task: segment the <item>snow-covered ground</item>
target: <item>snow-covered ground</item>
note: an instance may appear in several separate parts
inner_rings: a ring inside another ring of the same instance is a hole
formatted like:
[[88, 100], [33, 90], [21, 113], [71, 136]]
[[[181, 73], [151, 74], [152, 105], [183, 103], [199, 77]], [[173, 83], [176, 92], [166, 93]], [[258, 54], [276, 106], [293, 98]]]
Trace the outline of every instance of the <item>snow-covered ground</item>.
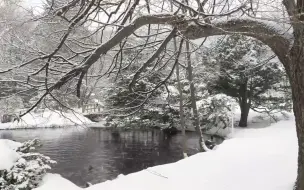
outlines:
[[[283, 120], [268, 127], [256, 128], [252, 125], [249, 129], [236, 129], [233, 135], [214, 150], [204, 153], [200, 153], [174, 163], [152, 167], [142, 171], [124, 176], [120, 175], [114, 180], [94, 185], [85, 189], [90, 190], [141, 190], [172, 189], [177, 190], [192, 189], [221, 190], [292, 190], [294, 182], [296, 178], [297, 158], [297, 143], [294, 119], [292, 116], [289, 120]], [[44, 177], [40, 187], [34, 190], [79, 190], [83, 189], [75, 185], [57, 174], [49, 174]], [[10, 145], [10, 141], [4, 140], [0, 140], [0, 163], [4, 163], [5, 159], [7, 168], [11, 162], [7, 161], [9, 157], [16, 161], [16, 155], [11, 151], [16, 145]], [[0, 169], [4, 167], [0, 165]], [[8, 155], [3, 157], [2, 155]]]
[[84, 126], [94, 124], [89, 119], [83, 116], [83, 115], [76, 112], [62, 112], [58, 111], [44, 110], [43, 112], [39, 113], [31, 113], [27, 114], [21, 118], [19, 122], [15, 121], [16, 122], [6, 123], [0, 123], [0, 129], [11, 129], [26, 128], [47, 127], [62, 127], [78, 125]]

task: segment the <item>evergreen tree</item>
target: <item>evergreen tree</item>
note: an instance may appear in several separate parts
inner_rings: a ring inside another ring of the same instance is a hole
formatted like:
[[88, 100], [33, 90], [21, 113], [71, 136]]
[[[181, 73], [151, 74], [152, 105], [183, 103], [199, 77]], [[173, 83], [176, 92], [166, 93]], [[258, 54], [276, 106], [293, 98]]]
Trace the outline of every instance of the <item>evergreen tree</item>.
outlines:
[[[271, 50], [257, 40], [239, 35], [233, 35], [217, 41], [213, 50], [208, 54], [207, 63], [207, 69], [213, 69], [216, 74], [215, 80], [210, 80], [208, 84], [208, 89], [212, 94], [217, 93], [222, 93], [227, 95], [236, 99], [239, 105], [241, 112], [241, 116], [239, 124], [240, 127], [247, 127], [247, 120], [250, 109], [257, 109], [261, 108], [268, 111], [272, 109], [283, 109], [285, 100], [284, 95], [277, 90], [283, 85], [284, 71], [280, 66], [280, 62], [270, 56]], [[217, 62], [218, 67], [216, 69], [213, 65]]]

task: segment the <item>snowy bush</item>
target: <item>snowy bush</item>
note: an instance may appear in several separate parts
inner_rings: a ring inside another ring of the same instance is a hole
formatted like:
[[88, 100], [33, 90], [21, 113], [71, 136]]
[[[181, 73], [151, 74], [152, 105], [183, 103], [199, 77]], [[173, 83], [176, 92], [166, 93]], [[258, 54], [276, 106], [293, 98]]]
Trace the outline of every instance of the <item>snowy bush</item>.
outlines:
[[37, 187], [39, 183], [48, 170], [51, 169], [51, 165], [57, 163], [49, 158], [39, 153], [34, 153], [29, 151], [36, 149], [35, 147], [40, 145], [40, 143], [37, 139], [33, 139], [35, 140], [28, 141], [24, 143], [18, 148], [16, 150], [20, 155], [20, 157], [15, 163], [9, 170], [0, 170], [0, 190], [30, 190]]
[[220, 129], [224, 129], [231, 125], [231, 104], [233, 104], [233, 102], [232, 98], [222, 94], [218, 94], [218, 95], [208, 97], [206, 100], [202, 101], [199, 109], [200, 115], [200, 123], [204, 131], [207, 131], [214, 128]]

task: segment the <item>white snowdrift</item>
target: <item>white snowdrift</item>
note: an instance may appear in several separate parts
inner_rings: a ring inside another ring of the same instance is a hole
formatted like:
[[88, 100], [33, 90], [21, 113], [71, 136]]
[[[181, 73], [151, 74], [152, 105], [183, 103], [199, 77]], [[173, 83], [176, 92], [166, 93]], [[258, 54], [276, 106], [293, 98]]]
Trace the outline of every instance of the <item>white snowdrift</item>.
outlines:
[[0, 139], [0, 170], [7, 169], [5, 170], [9, 170], [12, 167], [16, 160], [17, 161], [20, 157], [20, 155], [15, 151], [20, 145], [21, 147], [21, 143], [15, 142], [10, 140]]
[[[243, 129], [237, 130], [232, 138], [226, 141], [215, 150], [195, 155], [175, 163], [153, 167], [142, 171], [124, 176], [120, 175], [117, 179], [94, 185], [86, 189], [89, 190], [153, 190], [172, 189], [176, 190], [193, 189], [220, 190], [292, 190], [294, 182], [296, 178], [297, 156], [297, 143], [294, 120], [282, 121], [269, 127], [257, 129]], [[45, 178], [40, 187], [34, 190], [77, 190], [82, 189], [57, 175], [49, 174]]]
[[69, 113], [57, 111], [46, 110], [40, 113], [31, 113], [24, 115], [18, 123], [17, 121], [10, 123], [0, 123], [0, 129], [9, 129], [26, 128], [47, 127], [61, 127], [77, 125], [85, 126], [94, 123], [89, 120], [89, 119], [78, 113], [74, 112], [69, 112]]
[[58, 174], [47, 174], [43, 179], [39, 188], [33, 189], [36, 190], [81, 190], [83, 189], [79, 187], [74, 184], [70, 181], [62, 177]]

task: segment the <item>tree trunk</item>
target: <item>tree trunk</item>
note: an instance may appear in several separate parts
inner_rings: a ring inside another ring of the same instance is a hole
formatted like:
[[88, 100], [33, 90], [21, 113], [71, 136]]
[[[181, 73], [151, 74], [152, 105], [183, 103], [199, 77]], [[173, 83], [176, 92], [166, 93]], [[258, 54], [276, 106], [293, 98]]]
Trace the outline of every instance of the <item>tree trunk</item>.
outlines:
[[[186, 141], [185, 126], [185, 118], [183, 106], [183, 98], [182, 89], [182, 85], [180, 81], [180, 76], [179, 63], [177, 63], [176, 68], [176, 75], [178, 87], [179, 95], [179, 106], [180, 124], [181, 126], [183, 139], [182, 140], [182, 145], [183, 157], [185, 158], [187, 157], [186, 148]], [[174, 38], [174, 44], [175, 52], [177, 52], [177, 49], [176, 38]], [[178, 59], [177, 57], [176, 59]]]
[[239, 123], [239, 127], [247, 127], [247, 123], [249, 112], [249, 105], [246, 104], [248, 103], [244, 103], [244, 105], [240, 105], [241, 111], [241, 115]]
[[239, 106], [240, 106], [241, 114], [240, 120], [239, 123], [239, 127], [247, 127], [248, 116], [249, 114], [250, 109], [250, 105], [248, 101], [248, 99], [245, 95], [243, 98], [242, 96]]
[[298, 140], [298, 173], [296, 182], [295, 187], [296, 190], [304, 190], [304, 53], [303, 46], [300, 42], [300, 46], [295, 44], [291, 51], [291, 62], [286, 70], [289, 76], [290, 82], [292, 89], [293, 109], [295, 117], [296, 124], [296, 128]]
[[[293, 84], [293, 108], [295, 117], [297, 134], [298, 140], [298, 173], [296, 182], [295, 187], [296, 190], [304, 190], [304, 140], [304, 131], [303, 133], [304, 125], [304, 91], [303, 84]], [[301, 88], [297, 88], [296, 86], [301, 86]], [[302, 79], [304, 80], [304, 76]]]
[[[183, 157], [185, 158], [187, 157], [186, 148], [186, 140], [187, 140], [185, 132], [185, 118], [183, 106], [183, 102], [182, 85], [180, 81], [180, 76], [179, 63], [177, 63], [176, 68], [176, 74], [178, 86], [179, 96], [179, 106], [180, 124], [181, 126], [183, 139], [182, 140], [182, 145]], [[177, 48], [176, 37], [174, 37], [174, 49], [176, 53], [178, 48], [178, 46]], [[173, 1], [171, 1], [171, 12], [173, 12]], [[178, 59], [178, 58], [179, 57], [175, 58]]]
[[248, 98], [248, 93], [247, 89], [248, 79], [245, 79], [245, 82], [242, 84], [241, 84], [239, 92], [239, 104], [241, 112], [241, 115], [239, 123], [239, 127], [247, 127], [248, 114], [249, 114], [250, 107], [250, 103], [248, 102], [249, 96]]
[[203, 137], [202, 132], [200, 128], [199, 121], [199, 117], [196, 102], [195, 93], [195, 89], [193, 81], [193, 74], [192, 70], [193, 70], [191, 63], [191, 59], [189, 43], [190, 42], [186, 41], [187, 63], [188, 81], [189, 79], [190, 86], [191, 104], [193, 113], [195, 129], [199, 136], [199, 143], [200, 151], [203, 152], [207, 151], [208, 150], [205, 144]]
[[176, 73], [178, 86], [179, 96], [179, 108], [180, 120], [180, 124], [181, 126], [183, 139], [182, 140], [182, 149], [184, 158], [187, 157], [186, 148], [186, 142], [185, 125], [185, 119], [183, 107], [183, 98], [182, 89], [182, 85], [180, 81], [180, 77], [179, 64], [177, 64], [176, 67]]

